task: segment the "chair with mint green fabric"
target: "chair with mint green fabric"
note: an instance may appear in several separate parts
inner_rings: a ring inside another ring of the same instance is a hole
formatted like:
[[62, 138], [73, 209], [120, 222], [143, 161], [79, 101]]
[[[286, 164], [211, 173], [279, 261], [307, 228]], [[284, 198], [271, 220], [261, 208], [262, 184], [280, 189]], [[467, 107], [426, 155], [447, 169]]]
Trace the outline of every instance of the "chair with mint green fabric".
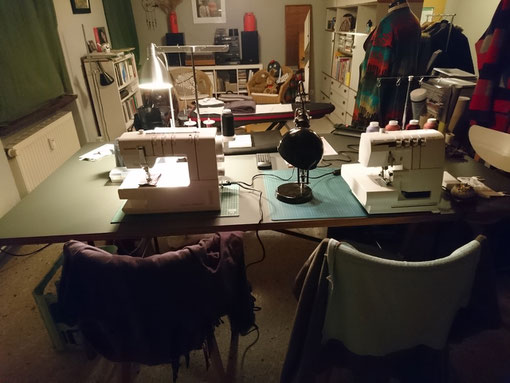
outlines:
[[[430, 368], [445, 369], [446, 347], [449, 333], [456, 314], [460, 308], [468, 305], [475, 273], [479, 259], [481, 246], [481, 238], [470, 242], [456, 250], [447, 257], [425, 262], [410, 262], [390, 260], [363, 253], [346, 243], [330, 239], [327, 251], [327, 259], [329, 274], [329, 293], [323, 329], [323, 344], [332, 338], [341, 341], [348, 350], [357, 355], [380, 357], [421, 346], [425, 346], [433, 350], [444, 351], [443, 355], [439, 354], [439, 364]], [[441, 371], [434, 375], [439, 380], [445, 380], [447, 371]]]
[[359, 381], [374, 382], [386, 382], [396, 378], [400, 382], [445, 382], [448, 374], [448, 351], [447, 343], [452, 325], [459, 309], [468, 305], [481, 251], [481, 244], [486, 237], [481, 236], [458, 248], [446, 257], [429, 261], [415, 262], [399, 261], [372, 255], [379, 251], [362, 252], [352, 245], [332, 239], [324, 240], [307, 262], [297, 279], [303, 281], [293, 330], [280, 382], [331, 382], [338, 381], [342, 369], [349, 369]]

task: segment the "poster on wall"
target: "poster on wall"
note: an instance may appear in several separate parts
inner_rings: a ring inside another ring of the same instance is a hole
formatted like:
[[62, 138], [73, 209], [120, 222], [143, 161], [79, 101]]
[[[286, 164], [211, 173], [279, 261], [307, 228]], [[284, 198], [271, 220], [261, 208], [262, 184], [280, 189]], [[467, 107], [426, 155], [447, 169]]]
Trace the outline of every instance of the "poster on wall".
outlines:
[[434, 13], [434, 7], [423, 7], [422, 11], [421, 16], [420, 24], [423, 24], [428, 21], [433, 21], [432, 18], [432, 17]]
[[73, 13], [74, 14], [91, 13], [90, 5], [90, 1], [88, 0], [71, 0], [72, 11]]
[[190, 0], [192, 4], [193, 19], [195, 24], [204, 23], [226, 23], [226, 15], [225, 0]]
[[106, 32], [105, 27], [96, 27], [94, 28], [93, 29], [95, 38], [97, 49], [98, 52], [102, 52], [102, 47], [103, 49], [104, 44], [108, 44], [108, 40]]

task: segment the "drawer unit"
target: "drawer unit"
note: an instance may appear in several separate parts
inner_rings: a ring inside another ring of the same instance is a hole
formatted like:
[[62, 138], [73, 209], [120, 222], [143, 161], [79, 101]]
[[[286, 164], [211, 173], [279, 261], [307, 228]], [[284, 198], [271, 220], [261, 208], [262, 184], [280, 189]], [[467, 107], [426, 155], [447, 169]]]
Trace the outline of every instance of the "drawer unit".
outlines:
[[347, 97], [337, 92], [332, 90], [330, 93], [330, 98], [332, 103], [333, 103], [338, 107], [342, 108], [343, 109], [347, 109], [348, 99]]
[[347, 104], [346, 108], [348, 113], [352, 115], [354, 110], [356, 99], [357, 92], [351, 89], [349, 89], [348, 93]]
[[323, 73], [321, 76], [321, 82], [320, 89], [325, 95], [329, 95], [330, 94], [331, 86], [332, 81], [333, 81], [330, 77]]
[[320, 102], [325, 103], [330, 103], [330, 99], [329, 95], [324, 94], [321, 90], [320, 95]]
[[339, 121], [336, 123], [344, 123], [345, 121], [346, 116], [347, 112], [346, 109], [346, 105], [342, 102], [343, 103], [338, 103], [332, 99], [331, 98], [331, 103], [335, 106], [335, 110], [330, 115], [330, 116], [334, 116]]
[[345, 117], [346, 116], [342, 117], [334, 112], [326, 116], [333, 124], [344, 124], [345, 122]]
[[337, 81], [332, 80], [333, 82], [333, 84], [331, 86], [331, 91], [337, 93], [339, 96], [347, 99], [348, 95], [349, 88], [345, 85]]

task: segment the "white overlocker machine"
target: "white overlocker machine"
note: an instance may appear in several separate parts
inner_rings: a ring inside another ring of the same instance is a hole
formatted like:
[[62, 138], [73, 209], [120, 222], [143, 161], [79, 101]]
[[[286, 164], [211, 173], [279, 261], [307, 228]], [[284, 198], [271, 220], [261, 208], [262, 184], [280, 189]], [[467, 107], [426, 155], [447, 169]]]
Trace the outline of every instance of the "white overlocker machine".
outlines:
[[126, 166], [129, 170], [126, 177], [118, 189], [119, 198], [127, 200], [123, 208], [124, 212], [137, 214], [199, 211], [216, 211], [220, 210], [219, 176], [225, 171], [223, 167], [224, 161], [221, 138], [216, 136], [216, 128], [156, 128], [155, 130], [128, 132], [122, 134], [118, 139], [119, 152]]
[[341, 174], [358, 200], [370, 214], [426, 211], [439, 212], [438, 205], [441, 200], [445, 147], [443, 134], [433, 129], [415, 130], [366, 133], [361, 133], [359, 148], [359, 163], [342, 165]]

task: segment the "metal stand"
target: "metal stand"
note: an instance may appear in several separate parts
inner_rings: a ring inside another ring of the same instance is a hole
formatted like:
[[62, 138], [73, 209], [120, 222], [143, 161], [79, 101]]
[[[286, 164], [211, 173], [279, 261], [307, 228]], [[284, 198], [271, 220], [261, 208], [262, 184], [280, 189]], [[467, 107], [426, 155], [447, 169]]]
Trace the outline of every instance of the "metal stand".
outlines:
[[313, 194], [311, 188], [307, 185], [309, 182], [309, 171], [300, 169], [298, 171], [298, 178], [297, 182], [288, 183], [280, 185], [277, 189], [276, 193], [277, 199], [283, 202], [293, 204], [300, 204], [305, 203], [313, 199]]
[[[221, 52], [226, 52], [230, 49], [228, 45], [178, 45], [176, 46], [155, 46], [156, 51], [160, 53], [190, 53], [191, 57], [192, 69], [194, 84], [194, 90], [196, 109], [198, 128], [201, 128], [200, 109], [199, 110], [198, 93], [196, 75], [196, 71], [194, 57], [195, 53], [200, 52], [206, 53]], [[165, 59], [166, 61], [166, 55], [164, 55]], [[168, 63], [167, 68], [168, 70]]]

